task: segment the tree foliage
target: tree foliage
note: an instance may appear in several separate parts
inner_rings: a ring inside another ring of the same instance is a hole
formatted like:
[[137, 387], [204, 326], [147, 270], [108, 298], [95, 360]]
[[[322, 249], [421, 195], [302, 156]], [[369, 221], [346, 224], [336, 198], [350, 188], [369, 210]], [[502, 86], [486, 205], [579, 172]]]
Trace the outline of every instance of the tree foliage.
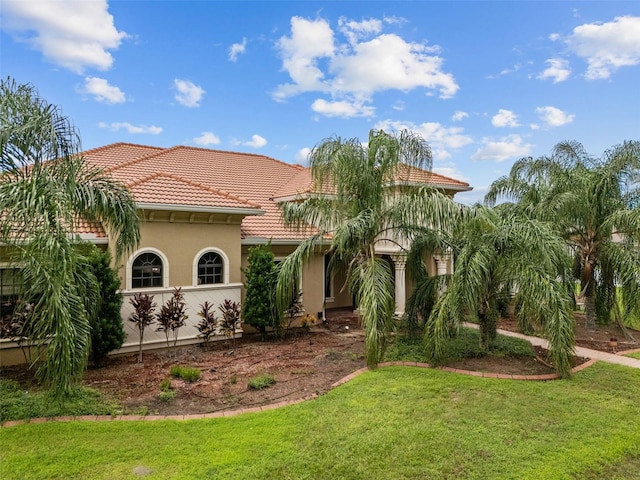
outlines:
[[243, 321], [259, 330], [264, 339], [267, 327], [279, 328], [280, 323], [274, 307], [275, 281], [276, 281], [274, 255], [271, 250], [270, 244], [253, 247], [249, 250], [248, 265], [244, 271], [245, 277], [245, 288], [246, 294], [243, 309]]
[[584, 297], [587, 327], [594, 327], [596, 322], [608, 324], [615, 309], [616, 284], [621, 285], [627, 302], [623, 314], [639, 308], [640, 302], [640, 256], [638, 252], [640, 237], [640, 141], [627, 141], [606, 151], [601, 158], [591, 157], [579, 142], [562, 142], [556, 145], [551, 155], [537, 158], [523, 158], [514, 164], [509, 175], [501, 178], [492, 184], [485, 200], [490, 206], [500, 199], [512, 201], [512, 208], [520, 214], [551, 223], [575, 254], [575, 274], [580, 283], [580, 295]]
[[31, 339], [46, 350], [46, 354], [36, 355], [36, 359], [43, 358], [37, 369], [38, 376], [50, 387], [53, 394], [61, 399], [69, 392], [82, 373], [86, 363], [90, 333], [90, 320], [98, 303], [98, 286], [85, 257], [79, 253], [77, 232], [82, 222], [100, 222], [108, 233], [118, 256], [134, 246], [139, 242], [139, 220], [134, 200], [126, 188], [101, 171], [86, 164], [79, 154], [80, 140], [74, 127], [58, 108], [46, 102], [31, 85], [21, 85], [8, 78], [0, 83], [0, 239], [10, 256], [11, 264], [20, 267], [25, 286], [22, 305], [33, 305], [33, 312], [29, 315]]
[[[440, 294], [427, 319], [425, 333], [427, 352], [435, 363], [444, 360], [446, 340], [457, 334], [462, 322], [468, 316], [477, 317], [480, 327], [480, 348], [486, 352], [496, 336], [496, 323], [505, 296], [517, 291], [518, 315], [527, 321], [538, 322], [550, 344], [550, 353], [555, 369], [562, 375], [569, 375], [574, 345], [574, 321], [567, 287], [562, 279], [567, 278], [571, 262], [564, 243], [545, 223], [515, 215], [504, 209], [488, 209], [476, 205], [454, 230], [451, 243], [455, 262], [453, 274], [446, 279], [446, 288]], [[421, 256], [424, 250], [412, 253]], [[419, 288], [414, 295], [422, 295]]]
[[460, 208], [448, 197], [432, 188], [417, 186], [413, 176], [420, 169], [431, 169], [431, 151], [423, 139], [408, 131], [390, 134], [380, 130], [371, 130], [366, 146], [355, 139], [328, 138], [319, 143], [312, 151], [309, 158], [314, 192], [296, 202], [286, 202], [281, 205], [284, 222], [291, 228], [309, 235], [290, 256], [282, 262], [277, 287], [278, 310], [284, 312], [298, 285], [294, 280], [303, 265], [313, 253], [328, 247], [332, 255], [329, 266], [330, 270], [342, 265], [347, 273], [348, 285], [355, 296], [365, 334], [367, 364], [374, 367], [380, 360], [392, 322], [394, 311], [394, 279], [389, 264], [376, 254], [376, 248], [386, 244], [402, 247], [407, 244], [419, 233], [447, 230], [460, 212]]
[[92, 245], [88, 255], [88, 262], [98, 283], [100, 296], [95, 315], [90, 321], [91, 333], [91, 343], [90, 350], [94, 366], [99, 367], [102, 361], [106, 358], [108, 353], [121, 347], [126, 337], [121, 314], [121, 309], [123, 301], [123, 295], [119, 292], [120, 286], [120, 280], [116, 272], [111, 266], [111, 254]]

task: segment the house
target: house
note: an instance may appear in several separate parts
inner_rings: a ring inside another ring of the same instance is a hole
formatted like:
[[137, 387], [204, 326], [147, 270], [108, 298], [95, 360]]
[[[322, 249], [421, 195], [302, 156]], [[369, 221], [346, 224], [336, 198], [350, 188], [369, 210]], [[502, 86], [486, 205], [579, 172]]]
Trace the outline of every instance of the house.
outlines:
[[[242, 270], [247, 264], [248, 251], [253, 246], [270, 242], [277, 262], [291, 253], [304, 237], [285, 228], [280, 215], [278, 203], [292, 201], [310, 192], [311, 178], [309, 169], [261, 155], [181, 146], [162, 148], [125, 143], [117, 143], [86, 151], [83, 155], [88, 162], [108, 171], [131, 190], [139, 207], [141, 222], [141, 242], [138, 248], [118, 265], [124, 299], [122, 310], [127, 338], [121, 352], [135, 351], [139, 341], [136, 326], [126, 320], [132, 311], [129, 300], [137, 291], [154, 295], [154, 302], [160, 307], [171, 295], [174, 287], [181, 287], [187, 304], [188, 324], [180, 330], [179, 344], [196, 343], [199, 306], [207, 300], [216, 306], [226, 299], [242, 301]], [[319, 252], [302, 271], [301, 279], [305, 312], [324, 313], [326, 309], [353, 306], [351, 294], [340, 290], [340, 278], [326, 278], [328, 258]], [[390, 245], [377, 252], [388, 258], [396, 271], [396, 310], [402, 313], [408, 288], [405, 278], [404, 257], [398, 247]], [[434, 173], [413, 169], [409, 176], [411, 183], [433, 185], [451, 195], [471, 189], [468, 184]], [[108, 234], [100, 228], [85, 226], [81, 237], [105, 248], [110, 244]], [[163, 346], [166, 338], [152, 327], [145, 332], [145, 348], [157, 348]], [[442, 256], [432, 261], [432, 271], [446, 272], [450, 267], [450, 259]]]

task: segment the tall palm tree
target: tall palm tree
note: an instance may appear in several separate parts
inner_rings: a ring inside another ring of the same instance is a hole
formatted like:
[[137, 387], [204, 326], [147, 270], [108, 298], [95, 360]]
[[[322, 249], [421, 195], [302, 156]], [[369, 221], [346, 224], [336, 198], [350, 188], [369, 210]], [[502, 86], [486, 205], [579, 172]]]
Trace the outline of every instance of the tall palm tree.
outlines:
[[[426, 321], [425, 342], [431, 361], [439, 362], [444, 358], [446, 340], [456, 334], [464, 318], [468, 316], [477, 317], [480, 327], [480, 347], [486, 351], [496, 335], [496, 322], [499, 317], [499, 305], [516, 291], [517, 314], [521, 323], [540, 323], [550, 344], [550, 354], [555, 368], [561, 375], [569, 375], [574, 345], [574, 326], [570, 300], [566, 284], [562, 279], [567, 276], [571, 261], [564, 243], [545, 223], [527, 219], [501, 208], [489, 209], [476, 204], [454, 229], [451, 243], [455, 261], [453, 274], [449, 277]], [[417, 241], [411, 255], [422, 259], [425, 252]], [[414, 295], [423, 295], [418, 288]]]
[[298, 201], [281, 204], [283, 217], [287, 225], [299, 231], [306, 231], [310, 236], [282, 263], [277, 285], [279, 311], [284, 311], [293, 295], [296, 287], [294, 280], [303, 265], [317, 248], [327, 244], [332, 255], [330, 270], [340, 264], [346, 269], [348, 286], [355, 297], [365, 334], [366, 357], [369, 366], [375, 366], [380, 360], [391, 325], [394, 311], [394, 284], [393, 273], [388, 264], [376, 254], [376, 246], [387, 241], [399, 246], [406, 245], [416, 234], [428, 231], [438, 231], [448, 228], [459, 213], [460, 207], [448, 197], [429, 187], [408, 186], [409, 175], [413, 168], [429, 169], [431, 165], [430, 147], [418, 136], [408, 131], [390, 134], [380, 130], [371, 130], [366, 147], [356, 139], [344, 140], [338, 137], [326, 139], [317, 145], [309, 155], [314, 194]]
[[556, 145], [551, 155], [535, 159], [523, 158], [515, 163], [509, 175], [501, 178], [492, 184], [485, 200], [490, 205], [502, 198], [515, 201], [515, 209], [528, 216], [551, 222], [575, 254], [575, 274], [580, 282], [580, 294], [585, 300], [586, 328], [595, 328], [596, 320], [608, 324], [615, 304], [616, 284], [622, 285], [627, 311], [640, 308], [640, 256], [638, 251], [640, 240], [640, 141], [628, 141], [605, 152], [601, 159], [590, 156], [579, 142], [563, 142]]
[[97, 284], [86, 261], [77, 248], [80, 238], [76, 233], [83, 222], [99, 222], [114, 241], [116, 255], [120, 256], [138, 243], [140, 238], [137, 209], [133, 198], [126, 188], [101, 171], [86, 164], [79, 155], [80, 140], [73, 126], [57, 107], [46, 102], [31, 85], [24, 85], [7, 78], [0, 86], [0, 239], [13, 265], [19, 268], [24, 282], [22, 305], [32, 305], [28, 316], [30, 340], [43, 348], [36, 359], [42, 358], [36, 371], [58, 398], [64, 398], [85, 367], [89, 335], [89, 319], [99, 293]]

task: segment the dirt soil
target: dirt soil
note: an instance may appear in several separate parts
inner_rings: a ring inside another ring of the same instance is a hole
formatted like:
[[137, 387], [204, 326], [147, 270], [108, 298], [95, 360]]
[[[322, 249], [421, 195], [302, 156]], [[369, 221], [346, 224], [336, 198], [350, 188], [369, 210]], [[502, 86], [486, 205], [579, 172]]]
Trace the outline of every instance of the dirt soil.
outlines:
[[[246, 335], [232, 344], [226, 341], [214, 343], [209, 350], [197, 345], [177, 349], [175, 357], [165, 351], [145, 352], [143, 364], [137, 363], [137, 355], [129, 354], [109, 358], [103, 367], [98, 369], [91, 368], [85, 373], [84, 384], [117, 399], [129, 414], [151, 414], [162, 415], [206, 413], [252, 407], [305, 397], [313, 393], [320, 394], [329, 390], [334, 382], [365, 366], [364, 355], [364, 336], [354, 317], [335, 318], [328, 324], [316, 327], [308, 334], [297, 328], [282, 339], [271, 338], [263, 342], [258, 335]], [[457, 368], [497, 373], [531, 375], [553, 373], [553, 369], [547, 364], [547, 350], [536, 349], [537, 359], [503, 359], [490, 356], [465, 360], [447, 365]], [[584, 319], [578, 314], [576, 335], [577, 345], [611, 352], [610, 337], [618, 338], [618, 350], [638, 348], [638, 344], [627, 341], [622, 331], [617, 327], [599, 328], [592, 331], [584, 329]], [[189, 383], [171, 377], [169, 371], [173, 364], [198, 368], [202, 374], [200, 381]], [[249, 379], [261, 374], [267, 374], [275, 377], [275, 384], [263, 390], [253, 390], [248, 385]], [[176, 398], [166, 402], [159, 399], [160, 385], [164, 379], [171, 379], [171, 387], [176, 393]], [[8, 369], [2, 372], [3, 376], [29, 382], [24, 369]], [[516, 331], [516, 323], [510, 319], [500, 319], [498, 328]], [[573, 364], [578, 365], [587, 359], [575, 358]], [[631, 331], [635, 338], [640, 340], [640, 332]]]

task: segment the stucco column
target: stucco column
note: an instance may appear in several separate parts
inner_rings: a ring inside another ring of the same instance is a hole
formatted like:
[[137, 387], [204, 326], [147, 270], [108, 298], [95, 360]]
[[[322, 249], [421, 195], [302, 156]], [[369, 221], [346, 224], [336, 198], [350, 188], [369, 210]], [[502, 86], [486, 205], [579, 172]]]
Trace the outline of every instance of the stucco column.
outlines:
[[395, 270], [395, 315], [401, 315], [405, 312], [406, 296], [406, 254], [402, 253], [400, 254], [392, 254], [391, 257], [394, 262]]
[[433, 256], [436, 262], [437, 270], [437, 275], [446, 275], [449, 271], [449, 267], [450, 261], [452, 257], [450, 253], [443, 253]]

